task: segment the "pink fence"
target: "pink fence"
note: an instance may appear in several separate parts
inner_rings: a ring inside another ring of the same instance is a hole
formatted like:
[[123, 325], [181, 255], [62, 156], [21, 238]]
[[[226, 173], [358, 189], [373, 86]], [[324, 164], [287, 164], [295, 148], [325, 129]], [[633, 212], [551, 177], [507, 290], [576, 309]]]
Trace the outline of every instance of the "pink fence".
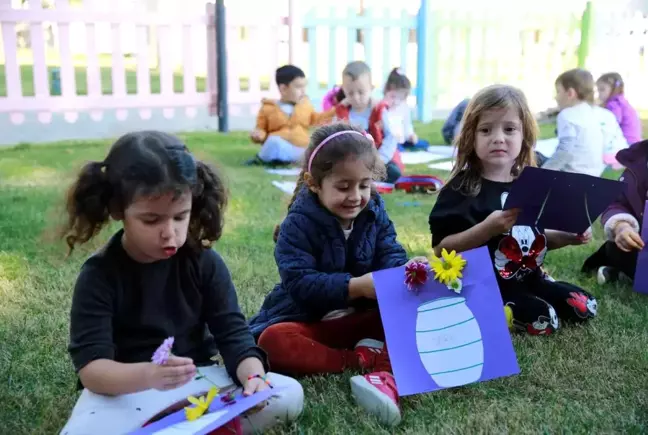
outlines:
[[[1, 29], [0, 58], [0, 131], [10, 127], [14, 134], [5, 135], [0, 144], [41, 140], [18, 130], [56, 123], [57, 119], [64, 120], [59, 130], [67, 124], [93, 121], [97, 124], [107, 120], [111, 123], [102, 127], [110, 136], [132, 127], [134, 122], [143, 122], [159, 115], [159, 123], [173, 119], [175, 130], [213, 128], [215, 123], [216, 77], [214, 5], [191, 0], [168, 2], [153, 11], [147, 10], [145, 1], [118, 0], [113, 3], [97, 0], [70, 1], [66, 0], [49, 1], [50, 7], [44, 8], [38, 0], [21, 7], [11, 0], [0, 0], [0, 25]], [[261, 98], [276, 92], [269, 77], [281, 60], [286, 63], [288, 51], [287, 40], [279, 41], [279, 29], [289, 33], [285, 17], [251, 12], [230, 2], [227, 12], [227, 44], [230, 114], [245, 118], [255, 114]], [[52, 74], [60, 74], [60, 95], [51, 95]], [[62, 139], [89, 136], [80, 134], [55, 134]], [[28, 34], [29, 48], [21, 47], [23, 34]], [[45, 29], [56, 36], [54, 45], [47, 37]], [[4, 97], [2, 93], [2, 64], [4, 64]], [[280, 50], [287, 52], [280, 61]], [[50, 135], [42, 140], [52, 140]]]

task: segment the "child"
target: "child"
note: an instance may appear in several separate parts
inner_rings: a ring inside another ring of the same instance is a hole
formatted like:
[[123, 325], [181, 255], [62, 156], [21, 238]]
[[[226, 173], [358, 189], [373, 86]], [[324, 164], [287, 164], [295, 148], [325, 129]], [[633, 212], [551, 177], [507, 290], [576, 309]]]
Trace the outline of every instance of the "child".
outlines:
[[534, 166], [534, 145], [537, 133], [537, 125], [522, 92], [510, 86], [494, 85], [481, 90], [470, 102], [464, 116], [464, 122], [457, 141], [457, 162], [446, 186], [442, 189], [429, 217], [430, 230], [432, 234], [432, 246], [438, 256], [443, 248], [460, 252], [487, 245], [492, 256], [503, 301], [511, 309], [515, 328], [533, 335], [549, 335], [558, 329], [558, 319], [577, 321], [584, 321], [596, 315], [596, 300], [585, 291], [571, 284], [548, 279], [541, 269], [547, 250], [589, 242], [591, 235], [589, 231], [584, 235], [576, 235], [515, 224], [519, 210], [502, 210], [513, 182], [525, 166]]
[[594, 82], [590, 72], [580, 69], [575, 69], [564, 72], [556, 80], [556, 100], [561, 110], [557, 118], [557, 125], [558, 145], [554, 154], [546, 160], [542, 166], [543, 168], [571, 172], [582, 173], [595, 176], [600, 176], [605, 168], [603, 161], [604, 140], [603, 133], [593, 106], [594, 98]]
[[613, 203], [606, 209], [601, 218], [607, 240], [598, 251], [587, 259], [582, 268], [583, 272], [597, 272], [597, 277], [599, 284], [616, 281], [621, 273], [631, 280], [634, 280], [638, 252], [644, 248], [644, 243], [640, 234], [642, 226], [645, 201], [648, 196], [648, 170], [646, 166], [648, 161], [648, 141], [642, 141], [632, 145], [627, 149], [622, 150], [616, 155], [616, 159], [627, 168], [620, 177], [620, 181], [624, 181], [627, 185], [625, 192]]
[[410, 81], [400, 68], [394, 68], [390, 73], [384, 88], [384, 99], [373, 108], [369, 121], [369, 131], [377, 146], [381, 160], [386, 164], [387, 172], [386, 183], [395, 183], [404, 171], [404, 167], [400, 155], [400, 149], [409, 148], [427, 149], [429, 144], [425, 141], [419, 141], [414, 131], [411, 116], [411, 110], [406, 101], [411, 89]]
[[642, 127], [641, 122], [637, 113], [624, 96], [624, 84], [621, 76], [617, 73], [605, 73], [596, 82], [601, 105], [613, 113], [619, 125], [628, 144], [633, 144], [641, 141], [642, 131]]
[[458, 105], [454, 107], [446, 120], [443, 125], [442, 130], [442, 135], [446, 144], [448, 145], [452, 145], [460, 130], [462, 121], [463, 115], [468, 104], [471, 99], [463, 99]]
[[251, 328], [261, 347], [267, 352], [271, 366], [277, 371], [294, 374], [339, 373], [346, 369], [361, 369], [371, 373], [351, 378], [352, 392], [357, 402], [370, 412], [375, 412], [384, 423], [396, 425], [400, 420], [397, 392], [384, 342], [384, 334], [377, 306], [372, 272], [404, 265], [407, 261], [406, 252], [396, 239], [396, 231], [388, 216], [381, 198], [372, 188], [372, 182], [383, 174], [385, 169], [370, 138], [355, 127], [341, 123], [324, 126], [314, 132], [287, 216], [281, 226], [275, 250], [275, 256], [281, 281], [267, 296], [258, 314], [250, 320]]
[[334, 115], [334, 109], [321, 113], [317, 113], [305, 94], [306, 80], [304, 72], [298, 67], [291, 65], [286, 65], [277, 69], [275, 79], [279, 89], [280, 101], [263, 99], [257, 118], [256, 128], [251, 132], [250, 136], [253, 142], [263, 144], [256, 157], [247, 162], [248, 165], [279, 164], [288, 164], [296, 162], [302, 157], [303, 153], [309, 142], [309, 127], [330, 121]]
[[373, 90], [370, 67], [364, 62], [360, 61], [352, 61], [344, 69], [342, 74], [343, 76], [342, 85], [335, 100], [339, 102], [335, 108], [335, 120], [345, 122], [365, 130], [369, 130], [369, 118], [371, 114], [372, 108], [371, 94]]
[[[103, 248], [84, 263], [76, 283], [71, 308], [69, 351], [83, 391], [63, 432], [69, 435], [83, 433], [125, 433], [137, 429], [152, 416], [142, 412], [115, 416], [104, 409], [128, 402], [134, 406], [140, 396], [143, 408], [151, 396], [169, 394], [195, 381], [198, 366], [209, 365], [218, 351], [226, 366], [219, 370], [250, 394], [266, 388], [266, 355], [255, 343], [239, 307], [235, 290], [225, 262], [210, 246], [221, 237], [227, 195], [220, 177], [205, 163], [196, 160], [180, 140], [166, 133], [145, 131], [123, 135], [112, 147], [104, 161], [87, 163], [67, 195], [68, 220], [63, 232], [70, 249], [95, 237], [111, 218], [123, 224]], [[295, 380], [276, 374], [268, 374], [272, 383], [287, 387], [260, 412], [245, 418], [242, 424], [244, 432], [271, 426], [281, 419], [292, 420], [300, 414], [303, 404], [303, 390]], [[154, 351], [169, 336], [174, 336], [173, 354], [166, 363], [159, 365], [150, 362]], [[92, 407], [99, 408], [98, 412], [86, 413]]]

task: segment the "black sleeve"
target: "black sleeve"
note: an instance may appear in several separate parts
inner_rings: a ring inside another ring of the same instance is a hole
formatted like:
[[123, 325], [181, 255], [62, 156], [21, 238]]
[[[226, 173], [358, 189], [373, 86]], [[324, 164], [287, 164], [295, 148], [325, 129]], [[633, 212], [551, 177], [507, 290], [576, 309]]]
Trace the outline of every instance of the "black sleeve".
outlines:
[[203, 308], [204, 317], [221, 355], [229, 375], [236, 383], [240, 384], [236, 376], [237, 367], [242, 360], [249, 357], [257, 357], [262, 363], [267, 372], [269, 369], [265, 352], [257, 346], [246, 321], [239, 307], [237, 296], [229, 271], [221, 256], [211, 249], [207, 249], [202, 253], [201, 264], [204, 303]]
[[432, 243], [435, 247], [447, 236], [460, 233], [471, 228], [470, 211], [471, 198], [464, 195], [454, 189], [450, 184], [440, 191], [436, 202], [429, 216], [429, 226], [432, 237]]
[[114, 306], [114, 288], [110, 286], [102, 271], [91, 265], [85, 264], [82, 269], [75, 285], [70, 314], [70, 339], [68, 350], [77, 373], [92, 361], [99, 359], [115, 359], [115, 347], [113, 342], [112, 329]]

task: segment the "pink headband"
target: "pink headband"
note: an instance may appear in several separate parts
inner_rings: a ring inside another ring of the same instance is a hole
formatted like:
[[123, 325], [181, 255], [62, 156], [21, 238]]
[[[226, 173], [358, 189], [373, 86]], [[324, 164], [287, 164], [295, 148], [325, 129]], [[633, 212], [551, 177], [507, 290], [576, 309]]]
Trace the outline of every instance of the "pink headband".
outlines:
[[322, 147], [328, 142], [334, 138], [341, 135], [346, 134], [355, 134], [363, 136], [367, 138], [373, 142], [372, 136], [367, 133], [362, 133], [358, 131], [354, 130], [343, 130], [330, 135], [319, 144], [314, 150], [311, 154], [309, 159], [308, 166], [308, 172], [311, 172], [311, 166], [315, 156]]

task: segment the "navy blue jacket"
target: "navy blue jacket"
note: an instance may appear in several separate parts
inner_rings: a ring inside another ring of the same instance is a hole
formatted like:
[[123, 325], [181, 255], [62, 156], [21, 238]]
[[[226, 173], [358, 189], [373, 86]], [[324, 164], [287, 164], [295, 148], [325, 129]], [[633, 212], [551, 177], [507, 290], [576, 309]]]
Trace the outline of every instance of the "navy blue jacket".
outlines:
[[[259, 313], [250, 319], [251, 331], [256, 338], [268, 327], [277, 323], [293, 321], [302, 322], [318, 321], [330, 311], [349, 307], [348, 288], [350, 279], [375, 271], [402, 266], [407, 262], [407, 253], [396, 240], [396, 231], [386, 212], [382, 198], [376, 193], [354, 221], [353, 229], [347, 242], [337, 218], [320, 204], [316, 195], [304, 187], [298, 195], [281, 227], [275, 250], [275, 259], [278, 266], [281, 282], [267, 295]], [[361, 305], [370, 301], [353, 301], [353, 305]]]

